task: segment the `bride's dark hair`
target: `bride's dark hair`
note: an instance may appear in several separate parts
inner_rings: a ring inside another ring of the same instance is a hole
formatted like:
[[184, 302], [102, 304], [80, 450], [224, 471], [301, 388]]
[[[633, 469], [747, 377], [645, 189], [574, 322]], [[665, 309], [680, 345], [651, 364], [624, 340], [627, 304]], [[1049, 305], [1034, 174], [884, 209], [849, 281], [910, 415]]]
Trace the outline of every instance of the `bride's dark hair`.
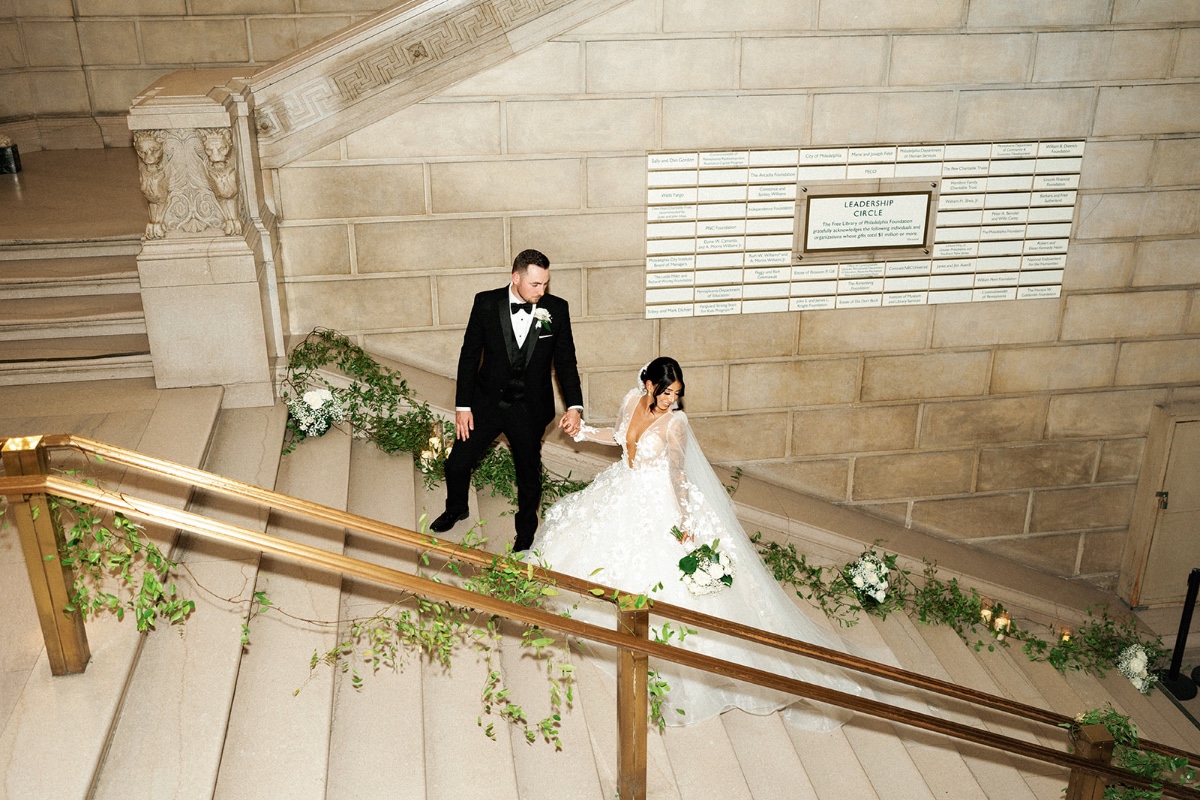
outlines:
[[675, 359], [668, 357], [658, 357], [647, 364], [640, 374], [639, 379], [642, 384], [650, 380], [654, 385], [652, 404], [656, 404], [659, 396], [673, 383], [678, 381], [680, 385], [678, 396], [678, 407], [682, 409], [685, 384], [684, 384], [682, 368]]

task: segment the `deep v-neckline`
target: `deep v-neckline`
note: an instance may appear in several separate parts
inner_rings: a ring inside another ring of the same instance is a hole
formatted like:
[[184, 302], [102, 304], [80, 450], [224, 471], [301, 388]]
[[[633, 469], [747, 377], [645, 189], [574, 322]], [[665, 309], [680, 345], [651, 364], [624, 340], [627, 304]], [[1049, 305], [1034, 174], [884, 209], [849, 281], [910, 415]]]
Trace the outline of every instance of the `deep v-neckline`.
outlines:
[[626, 453], [626, 465], [632, 469], [635, 458], [640, 447], [640, 443], [649, 430], [672, 413], [673, 409], [668, 409], [663, 415], [654, 419], [643, 429], [634, 442], [630, 443], [628, 434], [633, 420], [633, 416], [641, 397], [634, 399], [634, 407], [630, 412], [623, 435]]

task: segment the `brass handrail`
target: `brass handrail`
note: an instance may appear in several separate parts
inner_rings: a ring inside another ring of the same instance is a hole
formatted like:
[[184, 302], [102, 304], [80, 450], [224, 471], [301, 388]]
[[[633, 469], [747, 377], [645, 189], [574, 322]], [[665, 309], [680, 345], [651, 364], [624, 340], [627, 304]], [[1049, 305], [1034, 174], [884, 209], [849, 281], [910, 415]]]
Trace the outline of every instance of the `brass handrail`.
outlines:
[[[290, 512], [365, 534], [483, 567], [490, 564], [494, 556], [489, 553], [349, 512], [333, 508], [75, 434], [43, 436], [43, 443], [50, 448], [70, 448], [97, 455], [110, 462], [180, 479], [196, 487]], [[799, 640], [656, 600], [653, 609], [657, 616], [739, 638], [942, 695], [1055, 727], [1073, 724], [1073, 718], [1052, 711]], [[607, 597], [613, 594], [613, 587], [535, 566], [535, 576], [579, 594], [590, 594], [597, 588]], [[1200, 756], [1158, 742], [1142, 741], [1143, 746], [1164, 754], [1196, 761]]]
[[[193, 513], [44, 473], [0, 478], [0, 495], [27, 496], [45, 493], [82, 501], [144, 521], [166, 525], [344, 575], [354, 577], [618, 647], [623, 651], [649, 656], [974, 743], [1129, 784], [1149, 786], [1149, 782], [1116, 767], [1010, 737], [775, 674], [501, 600], [397, 570], [197, 515]], [[481, 566], [492, 564], [492, 554], [443, 542], [428, 536], [75, 435], [45, 436], [40, 442], [47, 447], [73, 447], [123, 465], [144, 469], [203, 488], [257, 502]], [[1048, 724], [1070, 722], [1070, 718], [941, 681], [658, 602], [652, 607], [655, 614], [771, 646]], [[611, 597], [611, 588], [539, 568], [537, 573], [561, 587], [585, 594], [598, 588]], [[1200, 799], [1200, 792], [1176, 785], [1162, 786], [1165, 796]], [[1141, 745], [1197, 762], [1200, 758], [1182, 750], [1144, 741]]]
[[[304, 500], [246, 483], [74, 434], [43, 436], [43, 444], [54, 449], [68, 447], [99, 456], [111, 462], [181, 479], [196, 487], [305, 516], [317, 520], [482, 567], [491, 564], [492, 554], [370, 518]], [[653, 609], [657, 616], [750, 641], [917, 688], [927, 690], [1056, 727], [1072, 723], [1072, 718], [1048, 710], [859, 657], [656, 600]], [[613, 594], [613, 587], [535, 566], [535, 575], [576, 593], [589, 594], [597, 588], [607, 597]], [[1163, 745], [1161, 752], [1186, 757], [1192, 754]]]

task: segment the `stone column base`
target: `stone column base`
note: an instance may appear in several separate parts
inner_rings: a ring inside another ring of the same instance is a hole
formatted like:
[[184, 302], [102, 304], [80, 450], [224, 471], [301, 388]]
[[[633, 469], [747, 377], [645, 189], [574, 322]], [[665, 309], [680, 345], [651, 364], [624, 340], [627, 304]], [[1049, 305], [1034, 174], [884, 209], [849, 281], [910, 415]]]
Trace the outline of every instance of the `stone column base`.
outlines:
[[220, 385], [225, 388], [223, 407], [266, 406], [274, 403], [274, 390], [270, 372], [263, 308], [254, 254], [244, 238], [198, 235], [147, 241], [137, 259], [149, 342], [153, 361], [156, 385], [161, 388]]

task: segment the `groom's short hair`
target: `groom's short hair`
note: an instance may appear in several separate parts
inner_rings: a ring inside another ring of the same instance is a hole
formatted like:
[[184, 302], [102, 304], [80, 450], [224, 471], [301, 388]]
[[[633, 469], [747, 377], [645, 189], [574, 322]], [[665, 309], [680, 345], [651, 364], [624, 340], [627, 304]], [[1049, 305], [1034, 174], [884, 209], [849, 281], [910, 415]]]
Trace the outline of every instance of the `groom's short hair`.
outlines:
[[513, 271], [524, 274], [529, 266], [536, 266], [545, 269], [550, 269], [550, 261], [544, 254], [539, 251], [532, 249], [526, 249], [517, 254], [513, 263]]

